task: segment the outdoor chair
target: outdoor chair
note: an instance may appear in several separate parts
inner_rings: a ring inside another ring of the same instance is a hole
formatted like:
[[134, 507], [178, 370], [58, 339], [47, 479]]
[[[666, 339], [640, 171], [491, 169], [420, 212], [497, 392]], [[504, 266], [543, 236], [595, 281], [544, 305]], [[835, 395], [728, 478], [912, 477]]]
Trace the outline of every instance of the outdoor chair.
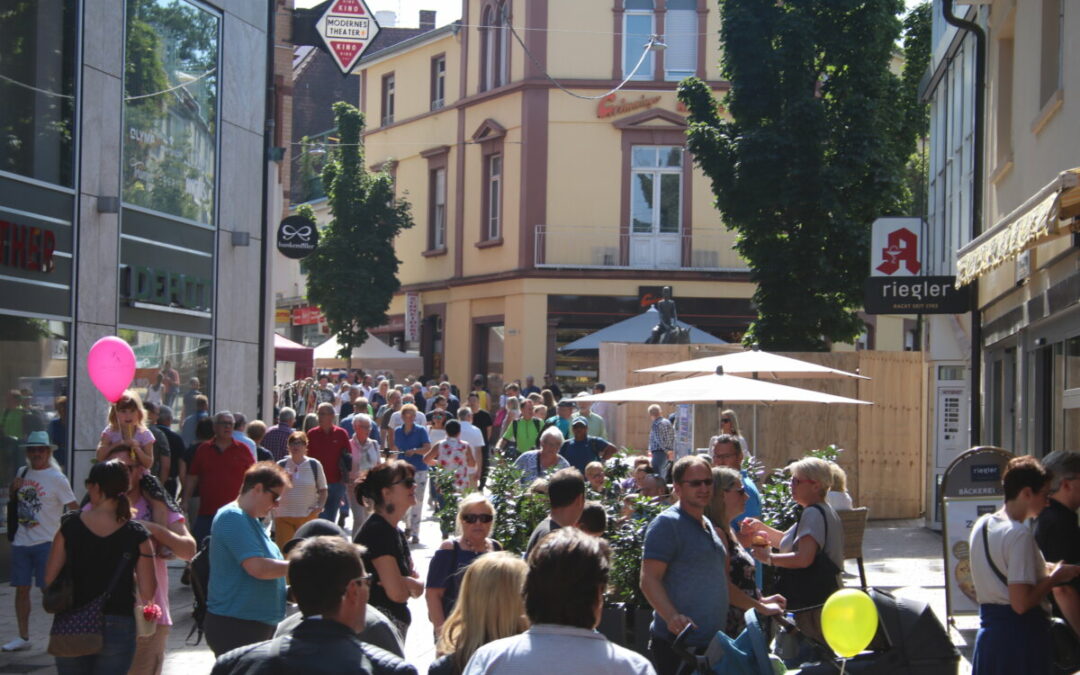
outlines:
[[868, 507], [862, 507], [851, 510], [841, 510], [837, 511], [843, 526], [843, 547], [845, 560], [853, 558], [857, 560], [862, 589], [868, 588], [862, 552], [864, 534], [868, 513]]

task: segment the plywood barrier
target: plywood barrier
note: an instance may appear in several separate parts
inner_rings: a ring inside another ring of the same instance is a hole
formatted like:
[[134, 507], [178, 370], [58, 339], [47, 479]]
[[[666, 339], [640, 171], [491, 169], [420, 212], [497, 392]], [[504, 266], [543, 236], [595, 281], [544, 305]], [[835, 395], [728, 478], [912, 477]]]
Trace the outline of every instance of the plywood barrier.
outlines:
[[[871, 519], [918, 517], [922, 511], [925, 475], [924, 365], [922, 352], [861, 352], [784, 353], [784, 355], [864, 375], [872, 379], [784, 379], [783, 384], [874, 402], [872, 406], [828, 406], [813, 404], [780, 404], [756, 407], [751, 405], [724, 405], [736, 412], [741, 430], [757, 457], [770, 468], [782, 466], [816, 448], [834, 443], [845, 449], [838, 460], [848, 475], [848, 489], [857, 506], [869, 506]], [[643, 368], [742, 349], [736, 345], [656, 345], [603, 343], [600, 350], [600, 377], [610, 391], [683, 376], [633, 372]], [[643, 453], [647, 447], [649, 423], [646, 404], [620, 404], [616, 413], [613, 436], [617, 444]], [[703, 447], [718, 428], [717, 406], [697, 405], [695, 409], [695, 447]], [[666, 405], [665, 414], [674, 409]]]

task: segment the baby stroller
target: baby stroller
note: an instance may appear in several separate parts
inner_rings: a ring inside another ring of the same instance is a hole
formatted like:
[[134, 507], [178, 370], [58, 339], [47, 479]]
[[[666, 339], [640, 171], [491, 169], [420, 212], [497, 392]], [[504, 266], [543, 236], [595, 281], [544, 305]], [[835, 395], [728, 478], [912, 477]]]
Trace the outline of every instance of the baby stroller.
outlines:
[[711, 641], [703, 654], [695, 654], [685, 644], [686, 638], [695, 628], [690, 624], [681, 631], [672, 644], [672, 648], [684, 663], [679, 675], [723, 673], [725, 675], [775, 675], [773, 660], [768, 651], [769, 635], [769, 626], [763, 626], [759, 621], [757, 613], [752, 609], [746, 611], [746, 627], [737, 638], [732, 639], [722, 631], [718, 632]]

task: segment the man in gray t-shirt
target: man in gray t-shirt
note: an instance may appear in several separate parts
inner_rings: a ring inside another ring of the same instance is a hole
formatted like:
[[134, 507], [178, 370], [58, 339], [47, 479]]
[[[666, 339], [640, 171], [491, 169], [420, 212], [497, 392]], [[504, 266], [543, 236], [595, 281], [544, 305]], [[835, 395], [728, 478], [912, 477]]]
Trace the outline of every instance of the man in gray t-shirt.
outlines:
[[727, 584], [727, 550], [703, 512], [713, 493], [711, 466], [706, 458], [699, 456], [686, 456], [677, 461], [673, 469], [674, 489], [679, 502], [664, 511], [651, 522], [646, 531], [641, 576], [641, 589], [654, 609], [651, 633], [650, 654], [659, 675], [676, 672], [681, 662], [670, 647], [676, 635], [690, 623], [696, 627], [685, 640], [690, 647], [705, 647], [725, 624], [729, 602]]

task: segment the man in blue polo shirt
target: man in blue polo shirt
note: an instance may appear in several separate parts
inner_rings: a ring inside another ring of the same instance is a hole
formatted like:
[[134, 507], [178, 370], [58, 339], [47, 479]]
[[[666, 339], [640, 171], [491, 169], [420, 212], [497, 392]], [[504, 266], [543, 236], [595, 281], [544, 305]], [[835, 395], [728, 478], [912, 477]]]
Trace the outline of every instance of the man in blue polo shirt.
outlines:
[[415, 405], [410, 403], [402, 406], [400, 413], [403, 425], [394, 429], [394, 448], [400, 453], [400, 457], [412, 465], [415, 470], [416, 493], [416, 503], [406, 514], [406, 534], [411, 537], [411, 543], [418, 543], [420, 522], [428, 478], [428, 467], [424, 461], [424, 456], [430, 449], [430, 441], [425, 428], [415, 424], [418, 410]]
[[674, 675], [682, 663], [671, 647], [675, 636], [690, 623], [696, 628], [687, 636], [687, 646], [703, 649], [725, 624], [728, 612], [727, 550], [703, 512], [713, 493], [711, 466], [703, 456], [690, 455], [677, 460], [673, 469], [674, 488], [678, 501], [655, 518], [646, 530], [640, 586], [654, 611], [651, 629], [650, 653], [658, 675]]
[[588, 435], [589, 421], [583, 417], [576, 417], [571, 424], [573, 438], [564, 442], [559, 452], [574, 467], [584, 474], [586, 466], [591, 462], [597, 461], [603, 462], [613, 456], [617, 448], [603, 439]]

